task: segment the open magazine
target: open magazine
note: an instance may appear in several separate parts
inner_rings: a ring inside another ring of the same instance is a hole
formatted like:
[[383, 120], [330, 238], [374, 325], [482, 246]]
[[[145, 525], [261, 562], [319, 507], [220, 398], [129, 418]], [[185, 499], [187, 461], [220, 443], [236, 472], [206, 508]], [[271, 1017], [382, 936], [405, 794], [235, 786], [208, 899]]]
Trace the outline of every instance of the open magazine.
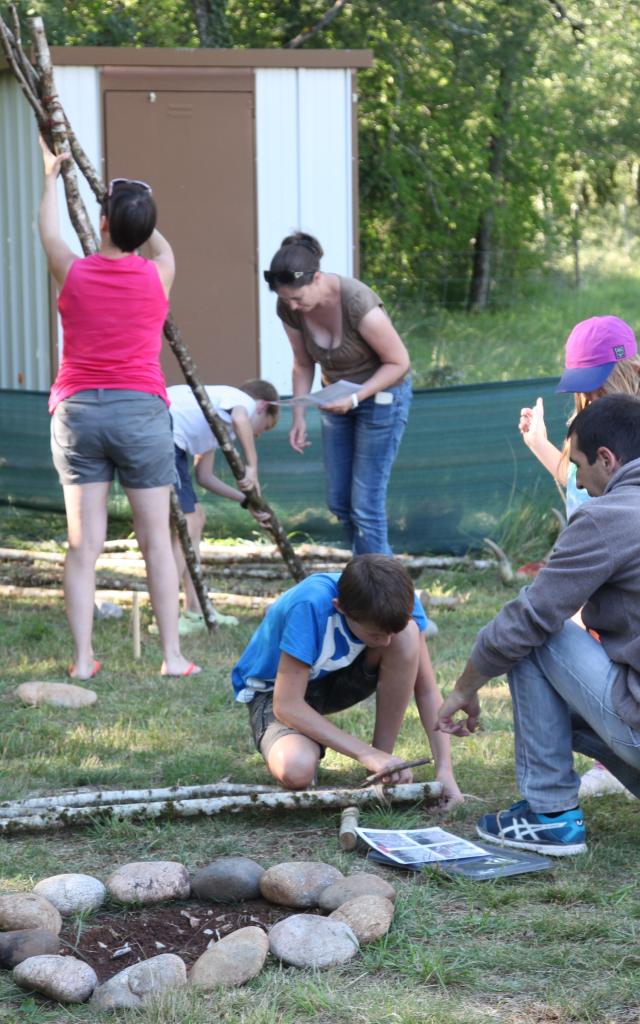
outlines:
[[286, 399], [282, 399], [277, 403], [282, 406], [303, 405], [320, 406], [346, 398], [359, 391], [362, 385], [344, 380], [340, 380], [334, 383], [309, 394], [299, 396]]
[[486, 843], [472, 843], [436, 827], [416, 830], [389, 830], [357, 829], [358, 835], [369, 845], [368, 859], [387, 865], [407, 870], [420, 871], [426, 868], [452, 876], [460, 875], [478, 881], [550, 869], [553, 863], [549, 858], [525, 851], [517, 850]]
[[421, 865], [483, 856], [486, 852], [477, 845], [447, 832], [439, 827], [430, 827], [424, 829], [402, 830], [356, 829], [358, 835], [374, 850], [382, 854], [391, 861], [400, 865], [417, 864]]

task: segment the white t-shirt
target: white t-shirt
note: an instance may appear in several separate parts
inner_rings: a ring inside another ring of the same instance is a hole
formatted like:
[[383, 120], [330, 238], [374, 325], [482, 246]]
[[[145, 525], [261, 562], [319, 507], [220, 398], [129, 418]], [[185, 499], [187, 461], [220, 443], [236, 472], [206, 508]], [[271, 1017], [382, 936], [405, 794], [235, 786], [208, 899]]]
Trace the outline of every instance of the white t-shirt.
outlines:
[[[189, 385], [176, 385], [168, 388], [173, 429], [174, 444], [191, 455], [202, 454], [218, 447], [218, 443], [205, 418]], [[250, 418], [256, 410], [256, 400], [241, 390], [230, 386], [205, 386], [207, 395], [217, 414], [227, 426], [231, 427], [231, 410], [238, 406], [245, 408]]]

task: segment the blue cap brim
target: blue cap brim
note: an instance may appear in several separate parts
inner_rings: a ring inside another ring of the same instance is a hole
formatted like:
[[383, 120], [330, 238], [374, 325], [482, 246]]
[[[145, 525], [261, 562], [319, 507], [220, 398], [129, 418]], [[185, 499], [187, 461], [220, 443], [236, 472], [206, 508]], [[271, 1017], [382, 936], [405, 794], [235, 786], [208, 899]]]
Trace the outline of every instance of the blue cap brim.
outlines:
[[593, 367], [584, 367], [565, 370], [555, 391], [557, 393], [588, 393], [596, 390], [604, 384], [616, 364], [616, 361]]

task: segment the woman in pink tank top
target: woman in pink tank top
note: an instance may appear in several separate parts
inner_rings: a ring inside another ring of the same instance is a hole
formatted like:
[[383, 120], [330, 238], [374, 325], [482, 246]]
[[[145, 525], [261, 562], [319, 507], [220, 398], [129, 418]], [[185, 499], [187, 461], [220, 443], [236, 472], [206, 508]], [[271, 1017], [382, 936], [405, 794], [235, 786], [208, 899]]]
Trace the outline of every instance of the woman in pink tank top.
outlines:
[[[65, 606], [76, 652], [69, 675], [82, 680], [93, 677], [101, 667], [93, 652], [92, 635], [95, 588], [95, 565], [106, 538], [108, 494], [116, 471], [132, 508], [134, 528], [146, 563], [149, 591], [158, 626], [163, 653], [162, 675], [185, 676], [201, 671], [181, 654], [178, 633], [178, 576], [172, 552], [169, 519], [170, 490], [175, 474], [174, 450], [166, 390], [159, 359], [169, 294], [175, 271], [172, 248], [155, 228], [156, 210], [149, 185], [123, 178], [112, 181], [101, 211], [99, 252], [86, 258], [77, 257], [60, 235], [55, 182], [64, 156], [54, 156], [41, 139], [44, 162], [44, 182], [39, 214], [40, 235], [51, 273], [59, 289], [58, 305], [63, 327], [63, 356], [50, 396], [52, 454], [64, 493], [68, 530], [68, 546], [64, 574]], [[152, 259], [142, 259], [135, 251], [148, 241]]]

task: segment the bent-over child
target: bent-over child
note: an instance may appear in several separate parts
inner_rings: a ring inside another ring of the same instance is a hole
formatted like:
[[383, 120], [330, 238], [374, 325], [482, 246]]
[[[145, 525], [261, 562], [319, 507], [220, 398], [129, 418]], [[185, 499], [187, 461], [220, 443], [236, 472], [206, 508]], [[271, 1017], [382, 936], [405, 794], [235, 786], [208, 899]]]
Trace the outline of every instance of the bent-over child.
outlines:
[[[354, 557], [341, 573], [315, 573], [279, 597], [269, 610], [231, 673], [236, 700], [249, 705], [250, 723], [256, 745], [273, 776], [287, 789], [304, 789], [312, 783], [326, 746], [359, 762], [369, 773], [388, 769], [387, 781], [411, 782], [409, 769], [393, 770], [402, 761], [392, 753], [408, 705], [413, 695], [434, 756], [437, 778], [444, 785], [443, 806], [449, 807], [463, 800], [453, 774], [448, 737], [434, 728], [441, 701], [423, 631], [428, 623], [405, 567], [388, 555], [366, 554]], [[371, 744], [352, 735], [329, 720], [328, 715], [359, 703], [374, 693], [376, 701], [375, 722]]]
[[[247, 492], [254, 488], [260, 493], [258, 462], [255, 439], [275, 426], [279, 416], [278, 393], [272, 383], [258, 379], [247, 381], [238, 388], [225, 385], [205, 387], [207, 395], [217, 414], [241, 445], [246, 471], [236, 488], [226, 483], [214, 474], [215, 457], [218, 443], [202, 412], [189, 385], [178, 385], [168, 388], [173, 426], [176, 468], [176, 494], [185, 517], [190, 538], [197, 555], [206, 519], [205, 513], [196, 495], [190, 473], [190, 459], [193, 459], [196, 482], [210, 492], [237, 502], [244, 508], [248, 506]], [[197, 595], [185, 563], [179, 539], [174, 535], [173, 550], [185, 596], [185, 609], [180, 618], [179, 627], [182, 635], [206, 628]], [[260, 525], [268, 525], [268, 513], [248, 509]]]

